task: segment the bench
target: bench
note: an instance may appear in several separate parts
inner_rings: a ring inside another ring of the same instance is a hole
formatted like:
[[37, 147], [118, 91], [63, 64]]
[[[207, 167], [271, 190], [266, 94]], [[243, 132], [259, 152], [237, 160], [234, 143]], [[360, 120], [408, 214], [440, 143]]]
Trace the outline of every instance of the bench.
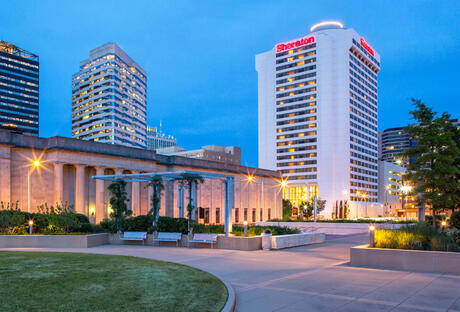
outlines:
[[166, 241], [171, 242], [175, 241], [176, 242], [176, 246], [178, 246], [179, 241], [181, 241], [182, 234], [178, 232], [158, 232], [158, 237], [153, 240], [159, 242]]
[[211, 248], [213, 247], [213, 243], [216, 243], [218, 234], [217, 234], [198, 233], [193, 235], [193, 239], [189, 240], [189, 243], [207, 243], [211, 244]]
[[124, 232], [124, 233], [123, 237], [120, 237], [120, 240], [133, 241], [142, 241], [143, 246], [144, 245], [144, 241], [147, 237], [147, 232]]

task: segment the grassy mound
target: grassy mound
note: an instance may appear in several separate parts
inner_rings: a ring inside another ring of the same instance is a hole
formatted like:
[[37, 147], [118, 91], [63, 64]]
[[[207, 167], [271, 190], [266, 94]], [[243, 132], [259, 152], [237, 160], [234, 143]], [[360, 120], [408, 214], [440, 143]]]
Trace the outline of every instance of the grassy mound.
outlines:
[[220, 311], [225, 304], [228, 295], [224, 284], [209, 273], [183, 265], [134, 257], [65, 253], [25, 252], [0, 252], [0, 311], [163, 311]]

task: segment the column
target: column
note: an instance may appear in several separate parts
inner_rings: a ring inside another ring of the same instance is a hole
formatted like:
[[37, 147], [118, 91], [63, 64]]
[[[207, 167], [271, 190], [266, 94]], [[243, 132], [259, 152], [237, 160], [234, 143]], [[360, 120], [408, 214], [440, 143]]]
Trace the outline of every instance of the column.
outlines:
[[54, 166], [54, 192], [53, 201], [54, 199], [53, 205], [61, 205], [63, 202], [63, 182], [64, 184], [63, 177], [63, 168], [64, 164], [60, 163], [55, 163]]
[[165, 187], [164, 191], [165, 201], [165, 215], [170, 217], [174, 217], [174, 181], [165, 181]]
[[84, 198], [85, 194], [84, 187], [85, 183], [84, 174], [85, 166], [83, 165], [75, 165], [76, 170], [75, 177], [75, 212], [82, 214], [86, 214], [84, 210]]
[[196, 220], [196, 215], [198, 207], [197, 206], [197, 184], [196, 182], [192, 182], [191, 187], [192, 189], [191, 193], [191, 197], [190, 201], [192, 206], [194, 209], [192, 210], [191, 217], [192, 220]]
[[177, 203], [179, 210], [179, 218], [184, 218], [184, 187], [182, 184], [178, 184], [177, 187], [178, 191], [177, 192], [178, 197], [177, 198]]
[[[97, 178], [95, 182], [96, 186], [95, 202], [96, 216], [96, 223], [100, 223], [104, 218], [108, 217], [105, 212], [104, 201], [105, 195], [104, 180], [98, 179]], [[100, 176], [104, 175], [104, 168], [97, 167], [96, 170], [96, 176]]]
[[[131, 209], [133, 213], [134, 216], [136, 216], [140, 215], [140, 196], [139, 192], [140, 188], [140, 183], [138, 182], [131, 182]], [[140, 172], [132, 171], [132, 173], [138, 173]]]
[[225, 222], [224, 229], [227, 237], [232, 231], [232, 211], [234, 207], [234, 178], [226, 178], [225, 183]]

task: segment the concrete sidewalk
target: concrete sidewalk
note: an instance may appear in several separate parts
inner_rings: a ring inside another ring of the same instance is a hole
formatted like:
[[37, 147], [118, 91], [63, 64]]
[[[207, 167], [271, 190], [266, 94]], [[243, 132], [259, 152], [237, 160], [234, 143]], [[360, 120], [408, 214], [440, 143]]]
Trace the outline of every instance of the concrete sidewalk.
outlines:
[[249, 252], [229, 250], [136, 246], [122, 246], [108, 245], [86, 249], [38, 249], [42, 251], [58, 251], [129, 255], [181, 263], [205, 270], [225, 279], [231, 283], [236, 292], [236, 311], [421, 311], [460, 311], [460, 276], [358, 268], [351, 267], [347, 264], [349, 260], [349, 247], [367, 242], [367, 235], [341, 237], [330, 237], [324, 244], [307, 246], [276, 251], [253, 251]]

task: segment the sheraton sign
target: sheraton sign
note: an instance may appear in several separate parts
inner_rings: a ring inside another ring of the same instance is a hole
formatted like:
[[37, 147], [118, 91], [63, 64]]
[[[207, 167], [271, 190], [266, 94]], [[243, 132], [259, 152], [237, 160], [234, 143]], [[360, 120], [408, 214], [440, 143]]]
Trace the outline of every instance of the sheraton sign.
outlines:
[[284, 43], [276, 45], [277, 52], [280, 52], [297, 47], [316, 42], [315, 41], [314, 35], [310, 37], [306, 37], [299, 40], [295, 40], [291, 42], [287, 43]]
[[374, 51], [371, 47], [364, 39], [365, 38], [361, 38], [360, 41], [361, 45], [373, 56], [374, 56]]

